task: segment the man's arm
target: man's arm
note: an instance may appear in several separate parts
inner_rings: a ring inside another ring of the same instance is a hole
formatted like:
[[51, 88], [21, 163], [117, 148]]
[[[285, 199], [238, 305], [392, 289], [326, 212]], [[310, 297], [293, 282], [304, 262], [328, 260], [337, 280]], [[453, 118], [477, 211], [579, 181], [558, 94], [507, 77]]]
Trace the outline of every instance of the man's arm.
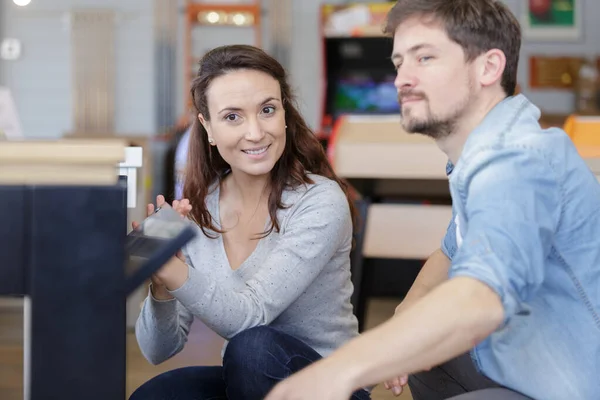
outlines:
[[442, 250], [438, 249], [428, 258], [407, 294], [401, 303], [397, 306], [395, 311], [396, 315], [414, 303], [442, 283], [448, 280], [448, 273], [451, 263], [450, 259], [446, 256]]
[[459, 277], [443, 283], [392, 319], [342, 347], [336, 356], [324, 360], [325, 368], [346, 369], [348, 365], [354, 366], [348, 371], [354, 389], [380, 382], [393, 377], [393, 371], [409, 374], [440, 364], [467, 351], [489, 335], [502, 323], [504, 316], [502, 304], [497, 294], [484, 284], [474, 279]]
[[466, 277], [457, 277], [441, 284], [395, 317], [347, 343], [330, 356], [315, 363], [282, 382], [267, 396], [266, 400], [319, 399], [334, 400], [348, 399], [355, 390], [389, 379], [400, 373], [409, 374], [440, 364], [469, 350], [495, 330], [503, 322], [504, 312], [499, 296], [486, 285], [474, 279]]
[[561, 216], [561, 193], [554, 164], [544, 154], [520, 145], [506, 149], [486, 148], [471, 159], [461, 181], [469, 195], [469, 206], [466, 210], [467, 227], [460, 250], [456, 254], [448, 253], [452, 261], [448, 280], [387, 322], [351, 341], [326, 358], [306, 368], [278, 385], [267, 400], [318, 398], [330, 400], [347, 399], [353, 390], [389, 379], [400, 374], [410, 374], [442, 363], [468, 351], [527, 308], [527, 301], [535, 296], [544, 279], [546, 259], [552, 248], [552, 239]]
[[[442, 283], [448, 280], [448, 273], [451, 265], [451, 261], [442, 249], [438, 249], [428, 258], [402, 302], [396, 307], [394, 316], [397, 316]], [[404, 386], [408, 383], [408, 374], [403, 374], [383, 383], [385, 388], [392, 391], [397, 397], [401, 394]], [[444, 240], [446, 243], [449, 235], [447, 234]], [[454, 229], [453, 222], [449, 226]]]

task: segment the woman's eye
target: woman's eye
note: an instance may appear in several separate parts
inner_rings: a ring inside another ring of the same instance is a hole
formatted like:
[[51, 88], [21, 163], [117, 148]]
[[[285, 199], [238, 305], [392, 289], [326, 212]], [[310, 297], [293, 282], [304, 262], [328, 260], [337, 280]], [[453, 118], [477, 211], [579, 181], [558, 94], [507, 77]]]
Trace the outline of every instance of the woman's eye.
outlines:
[[275, 107], [271, 106], [267, 106], [262, 109], [262, 112], [265, 114], [273, 114], [275, 111]]
[[238, 118], [239, 117], [235, 114], [227, 114], [229, 115], [225, 116], [225, 119], [232, 122], [236, 121]]
[[424, 63], [428, 61], [434, 57], [428, 56], [424, 56], [419, 58], [419, 62]]

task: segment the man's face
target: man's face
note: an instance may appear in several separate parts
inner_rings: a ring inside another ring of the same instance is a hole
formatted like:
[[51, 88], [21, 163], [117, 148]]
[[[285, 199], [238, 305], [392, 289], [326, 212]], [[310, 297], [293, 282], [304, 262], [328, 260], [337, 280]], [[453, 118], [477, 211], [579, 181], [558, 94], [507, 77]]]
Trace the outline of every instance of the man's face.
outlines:
[[398, 99], [401, 105], [402, 123], [405, 130], [412, 133], [420, 133], [438, 139], [450, 135], [475, 99], [474, 75], [474, 67], [472, 63], [467, 63], [462, 47], [450, 39], [441, 25], [421, 18], [413, 18], [402, 23], [396, 30], [394, 37], [392, 60], [397, 71], [395, 85], [398, 91]]

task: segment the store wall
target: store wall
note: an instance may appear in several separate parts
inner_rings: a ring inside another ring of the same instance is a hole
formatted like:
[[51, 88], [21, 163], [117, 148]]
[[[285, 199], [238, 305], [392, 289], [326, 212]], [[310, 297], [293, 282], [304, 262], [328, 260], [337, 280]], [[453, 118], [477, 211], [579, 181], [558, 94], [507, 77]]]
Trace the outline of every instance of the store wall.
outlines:
[[[0, 40], [5, 37], [4, 33], [4, 29], [5, 11], [6, 6], [5, 2], [1, 1], [0, 2]], [[5, 63], [0, 60], [0, 86], [6, 85], [5, 84], [3, 71], [5, 67], [4, 66]]]
[[[0, 17], [6, 35], [16, 37], [22, 41], [24, 54], [20, 60], [13, 62], [3, 62], [0, 68], [0, 81], [11, 87], [20, 112], [25, 135], [39, 137], [58, 137], [72, 129], [70, 35], [65, 16], [71, 8], [113, 8], [123, 13], [117, 28], [116, 53], [116, 131], [120, 134], [153, 135], [157, 130], [156, 106], [155, 41], [153, 26], [153, 0], [34, 0], [25, 8], [16, 7], [11, 0], [0, 0], [3, 8]], [[322, 60], [318, 23], [321, 0], [281, 0], [292, 1], [292, 12], [289, 18], [292, 31], [292, 46], [289, 62], [289, 71], [299, 99], [301, 109], [311, 126], [318, 127], [322, 86]], [[584, 8], [584, 30], [582, 39], [575, 42], [536, 42], [524, 40], [518, 80], [525, 93], [545, 111], [555, 113], [568, 113], [572, 110], [573, 96], [567, 91], [533, 91], [528, 88], [528, 57], [533, 54], [599, 55], [600, 51], [600, 24], [596, 23], [595, 16], [600, 14], [600, 2], [593, 0], [581, 0]], [[248, 31], [199, 28], [196, 32], [196, 50], [200, 53], [211, 47], [230, 42], [252, 43]], [[182, 71], [183, 37], [183, 18], [180, 14], [176, 68], [174, 81], [176, 105], [175, 112], [178, 116], [184, 113], [184, 92]], [[504, 0], [513, 11], [520, 14], [525, 4], [523, 0]], [[270, 36], [266, 25], [262, 36], [265, 49], [270, 49]], [[332, 3], [348, 3], [343, 0], [328, 0]]]
[[[322, 55], [320, 46], [319, 11], [323, 0], [293, 0], [293, 11], [289, 21], [292, 26], [292, 46], [289, 70], [298, 98], [301, 110], [312, 127], [317, 127], [320, 122], [320, 103], [323, 85], [322, 76]], [[559, 55], [592, 56], [596, 57], [600, 55], [600, 26], [595, 19], [600, 13], [600, 1], [592, 0], [577, 0], [582, 2], [583, 14], [583, 29], [582, 38], [573, 42], [523, 40], [518, 80], [525, 94], [545, 112], [550, 113], [567, 114], [573, 110], [573, 94], [567, 90], [532, 90], [528, 88], [529, 75], [528, 65], [530, 55]], [[503, 0], [519, 18], [525, 10], [526, 2], [522, 0]], [[228, 34], [219, 36], [219, 41], [237, 40]], [[349, 2], [342, 0], [328, 0], [333, 4], [343, 4]], [[178, 109], [183, 110], [180, 103]], [[206, 41], [207, 46], [211, 43]]]
[[[525, 38], [523, 41], [518, 74], [518, 80], [525, 94], [544, 111], [549, 113], [566, 114], [573, 110], [574, 96], [569, 90], [532, 90], [528, 88], [529, 76], [529, 57], [533, 55], [574, 56], [590, 56], [595, 59], [600, 56], [600, 24], [598, 24], [597, 17], [600, 13], [600, 1], [594, 0], [577, 0], [582, 3], [583, 17], [583, 27], [581, 39], [571, 42], [545, 41], [533, 40]], [[503, 0], [518, 17], [525, 11], [527, 2], [522, 0]]]
[[[522, 46], [520, 65], [518, 76], [518, 80], [522, 87], [524, 93], [544, 111], [550, 113], [566, 114], [572, 111], [574, 101], [573, 94], [566, 90], [529, 90], [528, 85], [529, 76], [528, 63], [530, 55], [549, 55], [600, 56], [600, 25], [597, 21], [597, 17], [600, 13], [600, 1], [594, 0], [577, 0], [582, 2], [583, 14], [583, 33], [581, 39], [574, 42], [546, 42], [534, 41], [525, 39]], [[321, 0], [298, 0], [294, 2], [293, 34], [293, 46], [291, 71], [303, 105], [304, 114], [314, 127], [319, 121], [319, 113], [321, 90], [321, 54], [319, 46], [319, 34], [317, 28], [317, 24]], [[525, 8], [527, 2], [523, 0], [503, 0], [516, 15], [521, 15]], [[336, 3], [345, 3], [343, 0]]]
[[13, 62], [3, 62], [0, 78], [13, 92], [25, 135], [32, 137], [54, 138], [72, 130], [71, 38], [68, 21], [68, 13], [71, 9], [102, 8], [115, 9], [120, 13], [116, 36], [115, 50], [116, 64], [115, 129], [118, 134], [149, 135], [155, 131], [154, 108], [153, 12], [151, 0], [33, 0], [27, 7], [16, 7], [11, 0], [0, 0], [4, 8], [1, 15], [5, 35], [21, 39], [23, 46], [23, 55], [21, 59]]
[[[321, 89], [323, 84], [321, 72], [322, 64], [319, 25], [320, 5], [325, 2], [321, 0], [280, 0], [291, 2], [290, 14], [286, 22], [291, 25], [292, 45], [289, 60], [280, 60], [285, 63], [289, 62], [288, 69], [292, 85], [296, 92], [300, 109], [311, 126], [316, 128], [320, 122], [320, 105]], [[245, 30], [226, 28], [203, 28], [196, 28], [194, 51], [198, 54], [215, 46], [230, 43], [253, 43], [251, 30]], [[269, 0], [263, 0], [263, 7], [267, 9], [263, 14], [263, 47], [269, 52], [272, 48], [271, 44], [274, 39], [270, 37], [268, 20], [269, 16], [268, 6]], [[183, 78], [180, 67], [177, 82], [179, 94], [178, 110], [183, 111], [184, 87], [180, 84]], [[327, 2], [333, 4], [343, 4], [348, 2], [344, 0], [328, 0]], [[183, 53], [183, 46], [180, 41], [179, 48], [179, 54]]]

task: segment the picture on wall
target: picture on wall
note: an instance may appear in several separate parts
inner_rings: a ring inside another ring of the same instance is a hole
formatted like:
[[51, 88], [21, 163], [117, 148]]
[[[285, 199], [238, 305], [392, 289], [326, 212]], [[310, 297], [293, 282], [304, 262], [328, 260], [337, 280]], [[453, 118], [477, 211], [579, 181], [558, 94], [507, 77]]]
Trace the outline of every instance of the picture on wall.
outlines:
[[525, 38], [529, 39], [555, 41], [574, 40], [581, 38], [582, 30], [582, 12], [581, 8], [582, 0], [527, 0], [523, 2], [526, 8], [523, 14], [523, 34]]

